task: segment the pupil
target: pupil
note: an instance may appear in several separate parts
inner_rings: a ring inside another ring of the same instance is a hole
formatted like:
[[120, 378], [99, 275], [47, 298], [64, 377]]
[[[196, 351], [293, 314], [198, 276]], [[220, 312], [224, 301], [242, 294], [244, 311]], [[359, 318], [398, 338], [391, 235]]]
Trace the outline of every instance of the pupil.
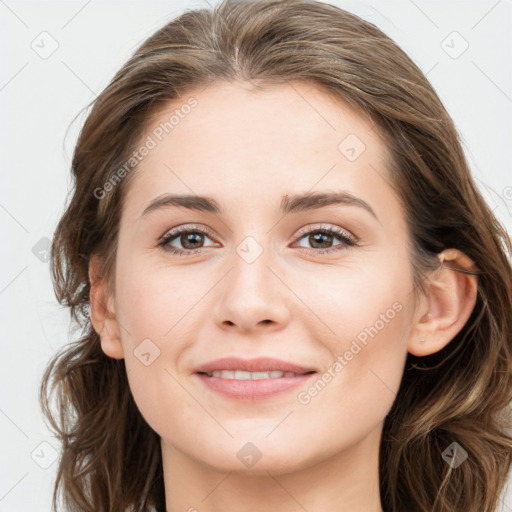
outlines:
[[[314, 243], [319, 243], [324, 247], [328, 247], [329, 241], [330, 243], [329, 237], [330, 239], [331, 235], [324, 233], [317, 233], [311, 236], [313, 236]], [[322, 241], [323, 238], [323, 243]]]
[[[182, 245], [187, 248], [196, 248], [195, 246], [191, 247], [187, 247], [189, 243], [193, 244], [196, 243], [200, 243], [202, 235], [199, 233], [189, 233], [184, 235], [185, 244], [182, 236]], [[200, 240], [194, 240], [197, 236]]]

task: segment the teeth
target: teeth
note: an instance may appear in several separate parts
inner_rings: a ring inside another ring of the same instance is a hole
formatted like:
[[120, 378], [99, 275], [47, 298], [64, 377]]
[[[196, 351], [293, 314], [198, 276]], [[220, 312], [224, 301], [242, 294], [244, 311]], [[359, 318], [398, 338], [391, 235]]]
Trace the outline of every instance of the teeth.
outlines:
[[207, 374], [208, 376], [212, 377], [217, 377], [226, 379], [247, 380], [253, 380], [275, 378], [290, 377], [294, 377], [297, 375], [292, 372], [273, 371], [261, 372], [251, 372], [239, 370], [232, 371], [230, 370], [219, 370]]

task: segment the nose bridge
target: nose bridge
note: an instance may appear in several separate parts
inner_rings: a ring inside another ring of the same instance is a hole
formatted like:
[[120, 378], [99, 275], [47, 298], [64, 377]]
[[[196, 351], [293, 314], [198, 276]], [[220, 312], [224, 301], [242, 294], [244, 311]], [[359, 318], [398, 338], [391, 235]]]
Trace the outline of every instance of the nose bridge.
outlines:
[[270, 269], [273, 265], [275, 258], [271, 250], [271, 244], [268, 235], [247, 235], [235, 248], [229, 259], [229, 266], [231, 270], [226, 277], [226, 281], [220, 289], [220, 293], [215, 308], [215, 319], [218, 324], [234, 324], [244, 329], [249, 329], [261, 323], [282, 323], [286, 316], [286, 303], [283, 286]]
[[268, 241], [262, 240], [262, 236], [248, 235], [236, 246], [230, 262], [233, 267], [230, 285], [231, 290], [240, 295], [239, 299], [243, 299], [243, 301], [246, 305], [255, 304], [261, 301], [268, 303], [270, 296], [268, 292], [269, 288], [273, 288], [275, 283], [271, 282], [272, 273], [268, 269], [273, 259]]

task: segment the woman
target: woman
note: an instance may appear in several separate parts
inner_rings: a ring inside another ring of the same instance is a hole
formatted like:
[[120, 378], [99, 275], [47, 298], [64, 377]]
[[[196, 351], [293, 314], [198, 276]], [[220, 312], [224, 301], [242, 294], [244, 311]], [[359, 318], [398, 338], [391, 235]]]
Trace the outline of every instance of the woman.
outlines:
[[[333, 6], [310, 0], [224, 2], [217, 9], [187, 12], [158, 31], [142, 45], [97, 98], [80, 135], [73, 158], [74, 192], [53, 239], [52, 272], [57, 296], [83, 328], [83, 337], [62, 350], [48, 366], [41, 388], [42, 408], [64, 445], [53, 500], [60, 489], [68, 511], [196, 510], [202, 511], [261, 510], [495, 512], [510, 467], [512, 448], [508, 419], [511, 390], [512, 287], [509, 238], [483, 200], [472, 179], [453, 123], [427, 79], [399, 47], [372, 24]], [[55, 392], [57, 411], [49, 409]]]

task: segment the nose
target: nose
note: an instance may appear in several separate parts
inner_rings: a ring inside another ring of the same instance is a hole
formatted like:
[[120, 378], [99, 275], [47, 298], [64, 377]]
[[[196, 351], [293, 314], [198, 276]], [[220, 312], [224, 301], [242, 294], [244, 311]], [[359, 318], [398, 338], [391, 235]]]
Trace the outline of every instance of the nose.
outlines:
[[273, 331], [283, 329], [289, 320], [289, 305], [293, 295], [279, 275], [280, 273], [269, 250], [264, 250], [254, 261], [248, 260], [235, 251], [230, 261], [228, 273], [216, 288], [216, 298], [213, 313], [213, 319], [220, 328], [227, 331], [236, 331], [246, 334], [264, 329]]

